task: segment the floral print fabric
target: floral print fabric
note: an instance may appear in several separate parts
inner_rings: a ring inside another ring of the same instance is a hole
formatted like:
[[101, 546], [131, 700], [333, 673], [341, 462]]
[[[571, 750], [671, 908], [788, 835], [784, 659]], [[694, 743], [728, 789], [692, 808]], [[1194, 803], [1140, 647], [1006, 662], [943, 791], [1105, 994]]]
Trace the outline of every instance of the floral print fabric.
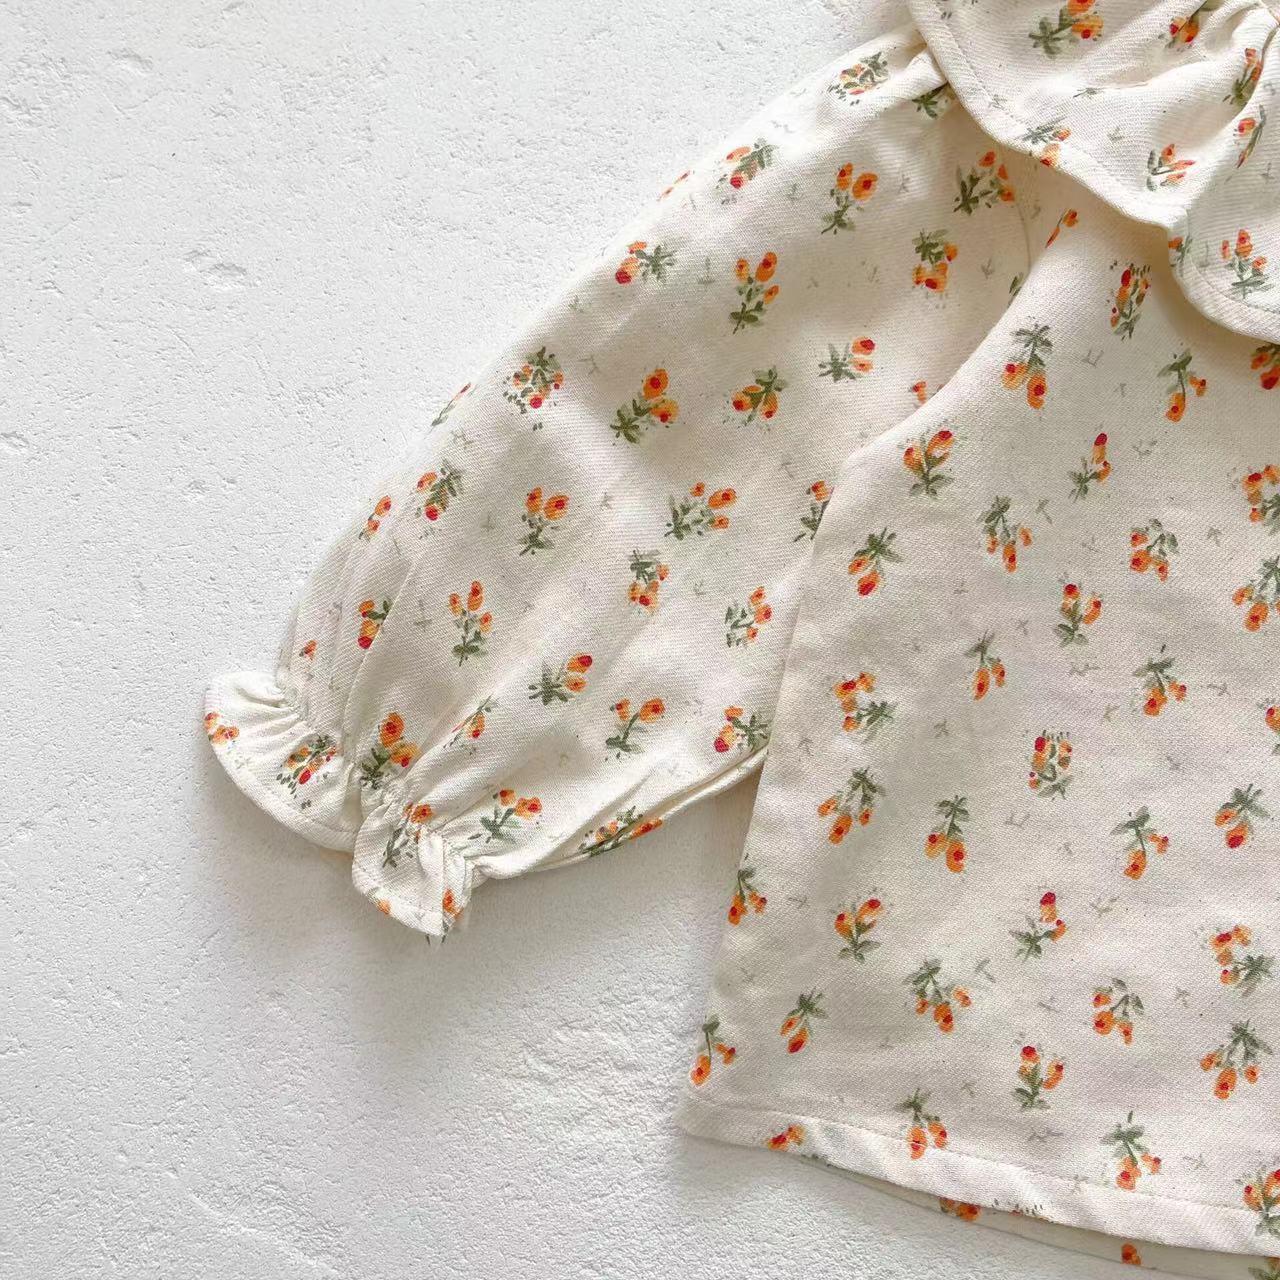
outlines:
[[1279, 1280], [1280, 1130], [1276, 1103], [1280, 910], [1271, 882], [1279, 728], [1280, 338], [1269, 261], [1278, 220], [1268, 193], [1271, 12], [1238, 0], [1192, 9], [1102, 1], [939, 9], [921, 1], [899, 30], [845, 55], [779, 99], [669, 189], [440, 412], [331, 548], [299, 601], [276, 674], [223, 676], [210, 688], [205, 727], [230, 776], [265, 809], [318, 843], [353, 851], [353, 883], [387, 915], [436, 937], [459, 927], [482, 880], [613, 853], [768, 759], [744, 856], [731, 885], [706, 1019], [694, 1038], [681, 1122], [695, 1133], [819, 1160], [956, 1216], [1182, 1274]]

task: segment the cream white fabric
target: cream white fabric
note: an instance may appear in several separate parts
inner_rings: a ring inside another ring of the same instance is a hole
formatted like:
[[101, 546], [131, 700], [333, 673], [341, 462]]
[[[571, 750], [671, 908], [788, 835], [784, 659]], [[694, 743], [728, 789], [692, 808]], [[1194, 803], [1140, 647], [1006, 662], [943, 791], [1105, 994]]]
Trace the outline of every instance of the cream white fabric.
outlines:
[[229, 773], [256, 802], [319, 844], [352, 850], [355, 886], [396, 920], [440, 937], [464, 920], [481, 881], [616, 851], [768, 758], [680, 1114], [693, 1133], [792, 1152], [887, 1184], [950, 1213], [1187, 1275], [1280, 1278], [1280, 1127], [1272, 1044], [1280, 1034], [1272, 955], [1280, 943], [1273, 804], [1280, 747], [1280, 429], [1280, 298], [1268, 260], [1276, 239], [1273, 13], [1237, 0], [1196, 11], [1104, 1], [935, 8], [921, 0], [895, 33], [851, 52], [784, 95], [669, 189], [439, 414], [334, 545], [299, 604], [276, 674], [223, 676], [210, 689], [205, 727]]

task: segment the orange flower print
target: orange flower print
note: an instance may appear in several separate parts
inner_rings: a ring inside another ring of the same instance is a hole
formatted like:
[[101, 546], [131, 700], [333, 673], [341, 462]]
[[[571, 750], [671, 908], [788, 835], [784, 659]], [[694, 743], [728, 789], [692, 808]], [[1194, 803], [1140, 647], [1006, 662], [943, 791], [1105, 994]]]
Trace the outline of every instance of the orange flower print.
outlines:
[[669, 567], [660, 561], [658, 551], [641, 552], [633, 549], [630, 562], [632, 578], [628, 594], [629, 601], [651, 614], [658, 608], [660, 584], [668, 578]]
[[1134, 1032], [1134, 1019], [1143, 1014], [1144, 1010], [1140, 997], [1131, 991], [1123, 980], [1116, 978], [1111, 978], [1109, 985], [1096, 989], [1093, 996], [1093, 1027], [1096, 1033], [1103, 1036], [1110, 1035], [1113, 1030], [1118, 1030], [1125, 1045], [1131, 1044]]
[[832, 688], [844, 714], [842, 727], [845, 732], [861, 732], [866, 740], [874, 739], [882, 727], [892, 723], [895, 705], [883, 700], [875, 701], [864, 699], [863, 695], [869, 694], [875, 689], [875, 677], [868, 673], [862, 672], [855, 677], [839, 681]]
[[611, 707], [619, 726], [606, 740], [606, 750], [613, 751], [620, 760], [623, 755], [637, 752], [640, 748], [633, 739], [643, 735], [645, 727], [661, 719], [665, 712], [665, 704], [661, 698], [651, 697], [642, 703], [638, 709], [633, 709], [630, 699], [622, 699]]
[[1046, 358], [1052, 353], [1053, 346], [1048, 325], [1035, 324], [1015, 330], [1015, 347], [1004, 368], [1002, 382], [1005, 388], [1011, 390], [1024, 389], [1028, 406], [1037, 410], [1043, 407], [1048, 390]]
[[1242, 69], [1232, 85], [1229, 94], [1224, 100], [1239, 108], [1243, 108], [1249, 101], [1260, 79], [1262, 71], [1262, 58], [1257, 48], [1248, 46], [1244, 51]]
[[486, 725], [486, 716], [496, 703], [492, 698], [484, 698], [474, 710], [459, 723], [453, 727], [453, 736], [446, 745], [452, 747], [464, 738], [476, 741], [483, 735]]
[[916, 1088], [910, 1097], [898, 1104], [897, 1109], [907, 1114], [908, 1122], [906, 1140], [911, 1159], [916, 1160], [922, 1158], [930, 1148], [943, 1149], [947, 1146], [948, 1133], [940, 1118], [928, 1109], [928, 1094]]
[[977, 701], [985, 698], [992, 687], [1003, 687], [1006, 677], [1006, 668], [1001, 659], [993, 654], [992, 650], [995, 640], [994, 633], [987, 632], [974, 644], [965, 651], [967, 657], [974, 659], [977, 665], [972, 677], [973, 699]]
[[971, 216], [978, 208], [992, 208], [997, 202], [1010, 203], [1016, 198], [1006, 166], [999, 162], [995, 150], [987, 150], [967, 175], [957, 170], [958, 194], [953, 207], [955, 211]]
[[357, 641], [361, 649], [369, 649], [379, 632], [391, 609], [391, 602], [385, 599], [380, 606], [372, 599], [366, 599], [359, 604], [357, 611], [361, 621]]
[[703, 536], [709, 532], [725, 530], [731, 522], [726, 510], [736, 502], [737, 494], [733, 488], [727, 487], [708, 493], [704, 484], [700, 481], [690, 489], [687, 497], [668, 499], [671, 515], [663, 535], [681, 541], [690, 536]]
[[1072, 755], [1072, 746], [1066, 734], [1044, 732], [1038, 735], [1034, 741], [1029, 778], [1029, 787], [1044, 797], [1057, 795], [1064, 797], [1071, 780], [1069, 773]]
[[1159, 656], [1150, 660], [1134, 672], [1134, 676], [1142, 680], [1145, 697], [1143, 708], [1144, 714], [1151, 717], [1159, 716], [1170, 699], [1180, 703], [1186, 698], [1187, 686], [1175, 678], [1173, 671], [1174, 658], [1165, 656], [1163, 645]]
[[796, 1004], [781, 1024], [780, 1035], [787, 1041], [786, 1048], [789, 1054], [799, 1053], [809, 1042], [813, 1021], [824, 1019], [828, 1016], [823, 1006], [824, 995], [819, 991], [815, 990], [806, 994], [802, 993], [797, 997]]
[[938, 1030], [946, 1035], [954, 1031], [955, 1010], [968, 1008], [973, 1001], [965, 989], [947, 982], [941, 975], [941, 962], [934, 960], [925, 960], [905, 981], [915, 995], [915, 1012], [919, 1015], [930, 1013]]
[[314, 638], [306, 642], [298, 652], [298, 656], [306, 659], [309, 661], [313, 660], [317, 651], [317, 642]]
[[733, 332], [737, 333], [744, 328], [758, 326], [764, 319], [765, 309], [774, 302], [779, 292], [779, 285], [770, 283], [776, 271], [778, 260], [777, 254], [771, 251], [765, 254], [753, 270], [746, 259], [739, 258], [735, 268], [739, 306], [728, 316], [733, 322]]
[[1221, 255], [1227, 272], [1231, 278], [1230, 289], [1233, 295], [1241, 299], [1246, 299], [1254, 293], [1270, 289], [1272, 284], [1266, 271], [1267, 263], [1265, 256], [1255, 255], [1250, 233], [1244, 229], [1239, 229], [1234, 246], [1225, 238], [1221, 243]]
[[555, 355], [547, 352], [545, 346], [525, 357], [525, 363], [511, 374], [508, 387], [504, 392], [504, 398], [516, 406], [522, 415], [538, 410], [549, 404], [553, 393], [564, 386], [565, 376], [559, 361]]
[[919, 260], [913, 271], [913, 285], [937, 293], [945, 292], [948, 281], [949, 264], [958, 256], [957, 246], [946, 239], [947, 231], [941, 229], [930, 232], [920, 232], [912, 244]]
[[627, 255], [617, 269], [614, 276], [616, 283], [627, 286], [636, 280], [647, 281], [651, 279], [660, 284], [666, 280], [668, 271], [674, 267], [676, 260], [675, 253], [660, 244], [654, 244], [651, 249], [646, 241], [635, 241], [628, 246]]
[[941, 471], [955, 443], [955, 436], [951, 430], [943, 428], [926, 438], [922, 436], [914, 443], [907, 445], [903, 455], [903, 465], [915, 478], [909, 490], [910, 496], [925, 495], [935, 498], [941, 489], [952, 482], [952, 477]]
[[1070, 0], [1058, 10], [1057, 18], [1042, 17], [1037, 26], [1029, 35], [1032, 46], [1050, 57], [1059, 56], [1070, 37], [1082, 41], [1094, 40], [1101, 34], [1103, 27], [1103, 17], [1094, 11], [1094, 0]]
[[1122, 1245], [1120, 1252], [1120, 1261], [1125, 1264], [1137, 1266], [1141, 1267], [1143, 1265], [1141, 1255], [1136, 1245], [1131, 1242], [1126, 1241]]
[[817, 480], [810, 485], [806, 492], [809, 499], [809, 512], [800, 518], [801, 530], [792, 540], [797, 542], [806, 539], [813, 540], [832, 496], [832, 490], [825, 480]]
[[1202, 397], [1207, 389], [1207, 380], [1196, 375], [1191, 368], [1192, 354], [1188, 349], [1159, 371], [1159, 376], [1174, 379], [1170, 385], [1168, 405], [1164, 416], [1171, 422], [1180, 422], [1185, 414], [1188, 392], [1193, 390], [1196, 397]]
[[441, 472], [428, 471], [419, 478], [416, 489], [422, 503], [421, 514], [429, 521], [434, 523], [448, 508], [450, 500], [462, 492], [462, 473], [446, 460], [441, 463]]
[[414, 853], [419, 843], [424, 826], [433, 816], [432, 806], [425, 803], [409, 803], [404, 806], [401, 817], [391, 832], [384, 847], [382, 867], [397, 868], [401, 859]]
[[1085, 629], [1095, 624], [1102, 614], [1102, 600], [1096, 596], [1087, 596], [1078, 583], [1067, 583], [1064, 587], [1059, 609], [1061, 620], [1053, 628], [1062, 646], [1088, 643]]
[[723, 1065], [727, 1066], [732, 1063], [736, 1055], [736, 1048], [717, 1039], [720, 1023], [719, 1017], [713, 1016], [702, 1024], [701, 1031], [704, 1047], [689, 1074], [690, 1082], [696, 1086], [702, 1086], [712, 1075], [713, 1056], [719, 1056]]
[[928, 398], [928, 385], [926, 380], [920, 380], [911, 385], [909, 389], [918, 404], [923, 404], [927, 402]]
[[504, 788], [492, 794], [493, 807], [491, 815], [479, 818], [482, 831], [474, 832], [468, 837], [468, 841], [514, 843], [516, 839], [516, 823], [534, 823], [542, 812], [542, 803], [538, 797], [521, 797], [512, 789]]
[[1220, 983], [1232, 988], [1244, 997], [1251, 995], [1265, 981], [1272, 980], [1275, 957], [1247, 952], [1241, 957], [1236, 951], [1237, 947], [1248, 947], [1252, 941], [1251, 931], [1242, 925], [1213, 934], [1210, 943], [1219, 971]]
[[1020, 1051], [1017, 1072], [1018, 1084], [1013, 1091], [1013, 1095], [1023, 1110], [1048, 1109], [1049, 1103], [1044, 1094], [1056, 1088], [1064, 1078], [1065, 1064], [1059, 1059], [1052, 1059], [1046, 1065], [1039, 1046], [1027, 1044]]
[[1161, 581], [1166, 581], [1169, 575], [1171, 558], [1179, 549], [1177, 537], [1153, 516], [1145, 526], [1132, 528], [1130, 539], [1131, 553], [1129, 563], [1131, 570], [1138, 573], [1145, 573], [1152, 569]]
[[850, 216], [874, 194], [878, 181], [877, 174], [869, 171], [855, 172], [854, 164], [846, 163], [840, 167], [829, 193], [833, 201], [833, 208], [825, 215], [820, 234], [831, 232], [838, 235], [839, 231], [855, 229]]
[[1060, 145], [1071, 136], [1071, 129], [1064, 125], [1061, 118], [1055, 118], [1029, 128], [1021, 135], [1021, 139], [1041, 165], [1050, 168], [1056, 168], [1059, 161]]
[[1203, 1072], [1216, 1072], [1213, 1093], [1222, 1102], [1230, 1098], [1241, 1080], [1252, 1085], [1259, 1079], [1261, 1058], [1273, 1054], [1270, 1046], [1258, 1037], [1248, 1022], [1234, 1022], [1230, 1028], [1228, 1039], [1222, 1044], [1206, 1053], [1199, 1061]]
[[844, 840], [856, 820], [861, 826], [867, 826], [872, 819], [877, 797], [887, 794], [886, 790], [865, 767], [852, 772], [848, 780], [840, 791], [824, 800], [818, 807], [818, 816], [827, 817], [834, 813], [836, 817], [829, 830], [828, 841], [833, 844], [839, 844]]
[[379, 791], [385, 783], [387, 776], [394, 767], [406, 771], [420, 756], [420, 746], [404, 738], [404, 721], [398, 713], [390, 712], [379, 726], [378, 740], [358, 764], [360, 785], [374, 792]]
[[925, 855], [932, 860], [943, 854], [948, 871], [962, 873], [967, 863], [967, 850], [963, 837], [963, 825], [969, 821], [971, 816], [967, 806], [967, 797], [956, 796], [951, 799], [937, 802], [935, 808], [939, 816], [937, 824], [927, 837], [925, 843]]
[[726, 634], [726, 646], [730, 648], [744, 647], [754, 642], [758, 636], [760, 628], [772, 619], [772, 606], [768, 603], [764, 587], [757, 587], [750, 595], [745, 603], [732, 603], [727, 607], [725, 616]]
[[964, 1221], [977, 1221], [981, 1214], [981, 1207], [975, 1203], [958, 1201], [945, 1197], [939, 1197], [939, 1210], [945, 1215], [952, 1216]]
[[1178, 159], [1175, 146], [1171, 142], [1159, 151], [1151, 150], [1148, 156], [1146, 186], [1149, 191], [1176, 185], [1184, 180], [1195, 161], [1191, 159]]
[[669, 383], [668, 374], [664, 368], [655, 368], [645, 379], [638, 394], [632, 398], [629, 404], [618, 408], [610, 428], [617, 437], [631, 444], [638, 444], [645, 431], [656, 422], [665, 428], [678, 419], [679, 409], [677, 402], [666, 395]]
[[1104, 483], [1111, 474], [1111, 465], [1106, 456], [1108, 440], [1106, 433], [1100, 433], [1095, 437], [1089, 458], [1082, 458], [1079, 469], [1068, 473], [1071, 483], [1070, 496], [1073, 501], [1083, 500], [1087, 497], [1093, 485]]
[[293, 795], [320, 774], [339, 752], [336, 740], [327, 734], [312, 734], [290, 752], [275, 779]]
[[856, 588], [859, 596], [864, 597], [871, 595], [882, 583], [884, 565], [888, 563], [901, 563], [902, 557], [891, 548], [897, 535], [885, 529], [878, 534], [868, 534], [865, 542], [855, 554], [848, 567], [849, 574], [857, 579]]
[[1252, 834], [1256, 821], [1268, 819], [1270, 815], [1260, 804], [1261, 789], [1250, 784], [1242, 788], [1234, 788], [1228, 799], [1215, 814], [1215, 825], [1224, 830], [1224, 839], [1228, 849], [1235, 850], [1244, 846]]
[[1068, 208], [1059, 217], [1046, 242], [1046, 248], [1052, 245], [1059, 237], [1063, 229], [1075, 227], [1078, 223], [1079, 214], [1074, 208]]
[[204, 717], [204, 726], [208, 739], [215, 747], [222, 746], [235, 741], [239, 735], [239, 730], [237, 726], [222, 721], [219, 711], [210, 711]]
[[986, 547], [988, 554], [995, 555], [999, 550], [1005, 569], [1013, 573], [1017, 567], [1017, 554], [1019, 545], [1025, 548], [1032, 544], [1031, 531], [1024, 525], [1018, 524], [1010, 518], [1011, 500], [1006, 497], [995, 497], [990, 508], [979, 518], [986, 537]]
[[788, 384], [780, 375], [776, 367], [771, 366], [766, 370], [753, 372], [753, 381], [732, 394], [730, 401], [733, 410], [742, 416], [741, 422], [748, 425], [759, 418], [769, 422], [779, 410], [781, 392], [785, 390]]
[[1047, 890], [1040, 899], [1038, 915], [1027, 917], [1026, 929], [1009, 931], [1018, 944], [1016, 953], [1021, 960], [1043, 957], [1045, 943], [1057, 943], [1065, 934], [1067, 926], [1059, 914], [1056, 893]]
[[883, 907], [880, 898], [872, 896], [859, 903], [837, 913], [834, 922], [835, 931], [843, 940], [844, 944], [838, 953], [838, 958], [852, 958], [859, 963], [864, 963], [868, 953], [878, 948], [880, 944], [868, 936], [880, 920]]
[[1168, 47], [1172, 48], [1179, 45], [1190, 47], [1200, 32], [1200, 16], [1205, 9], [1212, 8], [1212, 0], [1208, 2], [1200, 5], [1187, 18], [1173, 18], [1169, 24]]
[[740, 707], [733, 706], [724, 709], [724, 722], [720, 727], [713, 744], [717, 753], [724, 754], [735, 748], [746, 751], [749, 756], [761, 749], [769, 741], [770, 723], [767, 718], [755, 712], [749, 715]]
[[1280, 1167], [1269, 1173], [1261, 1171], [1244, 1184], [1242, 1198], [1244, 1205], [1256, 1213], [1259, 1220], [1254, 1234], [1280, 1237]]
[[1150, 268], [1146, 264], [1140, 267], [1131, 262], [1122, 271], [1110, 313], [1110, 326], [1121, 340], [1132, 337], [1141, 314], [1141, 309], [1150, 285]]
[[552, 550], [554, 546], [549, 535], [553, 527], [567, 512], [570, 500], [566, 494], [555, 494], [544, 499], [541, 487], [536, 487], [528, 493], [521, 519], [527, 530], [519, 542], [519, 554], [535, 555], [539, 551]]
[[1266, 492], [1266, 486], [1280, 486], [1280, 467], [1270, 464], [1264, 468], [1246, 475], [1242, 483], [1246, 498], [1250, 506], [1249, 519], [1251, 523], [1261, 524], [1268, 533], [1280, 532], [1280, 489], [1270, 493]]
[[832, 382], [855, 381], [873, 370], [874, 364], [871, 358], [876, 346], [874, 340], [864, 335], [853, 339], [848, 345], [847, 350], [828, 342], [828, 359], [819, 362], [818, 377], [830, 377]]
[[1264, 390], [1274, 390], [1280, 383], [1280, 343], [1265, 343], [1254, 350], [1251, 361], [1251, 368], [1259, 373], [1259, 383]]
[[736, 876], [734, 892], [727, 915], [728, 923], [736, 928], [750, 913], [763, 914], [767, 905], [767, 898], [755, 889], [756, 869], [744, 863], [739, 866]]
[[[1264, 722], [1270, 731], [1280, 737], [1280, 704], [1274, 703], [1266, 707], [1264, 714]], [[1280, 740], [1273, 745], [1272, 754], [1280, 756]]]
[[382, 518], [389, 514], [392, 508], [392, 501], [390, 497], [385, 495], [378, 500], [358, 536], [360, 540], [369, 541], [380, 527]]
[[634, 807], [629, 807], [611, 821], [588, 833], [579, 847], [579, 852], [591, 857], [615, 850], [625, 843], [641, 838], [662, 826], [662, 818], [647, 816]]
[[468, 659], [485, 654], [485, 644], [492, 627], [492, 616], [490, 612], [483, 612], [484, 592], [482, 584], [478, 581], [473, 581], [466, 597], [453, 592], [449, 599], [449, 607], [460, 633], [459, 641], [450, 649], [461, 665]]
[[1242, 167], [1251, 157], [1259, 142], [1267, 124], [1267, 115], [1265, 106], [1259, 104], [1255, 112], [1238, 120], [1235, 127], [1234, 134], [1238, 152], [1236, 163], [1237, 168]]
[[889, 70], [883, 54], [877, 52], [868, 56], [867, 60], [857, 62], [849, 67], [841, 69], [834, 83], [828, 86], [828, 91], [844, 102], [856, 98], [883, 83], [889, 77]]
[[1154, 1175], [1159, 1173], [1162, 1163], [1159, 1157], [1152, 1155], [1142, 1141], [1146, 1130], [1135, 1123], [1133, 1112], [1129, 1112], [1124, 1122], [1118, 1125], [1101, 1139], [1103, 1145], [1111, 1147], [1119, 1166], [1114, 1185], [1123, 1190], [1134, 1190], [1137, 1182], [1144, 1172]]
[[802, 1144], [805, 1138], [805, 1132], [802, 1125], [791, 1125], [785, 1130], [766, 1139], [765, 1145], [771, 1150], [785, 1150], [792, 1146], [798, 1146]]
[[545, 707], [554, 703], [568, 703], [573, 696], [585, 689], [587, 682], [586, 676], [594, 662], [591, 655], [583, 653], [574, 655], [556, 667], [543, 661], [539, 680], [527, 686], [530, 700], [539, 700]]
[[752, 146], [741, 146], [733, 149], [724, 157], [724, 162], [729, 168], [718, 178], [718, 184], [726, 184], [734, 191], [739, 191], [774, 162], [777, 146], [759, 138]]
[[1238, 607], [1248, 605], [1244, 620], [1245, 630], [1256, 632], [1267, 622], [1272, 606], [1280, 616], [1280, 555], [1263, 561], [1255, 578], [1235, 590], [1232, 597], [1233, 603]]
[[1126, 840], [1126, 863], [1123, 874], [1134, 881], [1140, 879], [1147, 868], [1149, 852], [1162, 856], [1167, 851], [1170, 842], [1168, 837], [1160, 834], [1153, 828], [1149, 811], [1144, 805], [1127, 820], [1114, 827], [1111, 834], [1115, 836], [1124, 836]]

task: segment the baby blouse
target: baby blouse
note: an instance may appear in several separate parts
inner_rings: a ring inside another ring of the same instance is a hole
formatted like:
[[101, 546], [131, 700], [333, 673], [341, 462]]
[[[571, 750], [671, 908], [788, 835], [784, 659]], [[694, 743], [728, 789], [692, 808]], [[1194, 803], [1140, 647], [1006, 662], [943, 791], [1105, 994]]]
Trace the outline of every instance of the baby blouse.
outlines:
[[296, 607], [275, 673], [218, 677], [208, 693], [205, 728], [230, 777], [266, 811], [319, 845], [352, 851], [354, 886], [388, 916], [437, 938], [459, 927], [482, 881], [619, 852], [691, 804], [766, 764], [678, 1114], [692, 1133], [813, 1159], [964, 1219], [1182, 1275], [1280, 1280], [1279, 839], [1270, 810], [1280, 790], [1280, 294], [1270, 262], [1280, 250], [1277, 14], [1259, 0], [909, 3], [897, 29], [846, 54], [776, 100], [664, 193], [438, 413], [330, 548]]

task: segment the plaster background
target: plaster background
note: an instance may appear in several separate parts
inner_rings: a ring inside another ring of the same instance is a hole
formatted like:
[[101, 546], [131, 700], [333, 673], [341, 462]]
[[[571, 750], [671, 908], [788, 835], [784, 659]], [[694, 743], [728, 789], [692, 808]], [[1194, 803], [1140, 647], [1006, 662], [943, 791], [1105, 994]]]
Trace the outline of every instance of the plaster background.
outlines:
[[0, 1273], [15, 1280], [109, 1276], [259, 1280], [472, 1276], [495, 1280], [731, 1275], [1107, 1280], [1130, 1272], [946, 1220], [794, 1160], [687, 1139], [667, 1119], [703, 1012], [703, 990], [751, 800], [750, 786], [681, 817], [628, 855], [480, 890], [470, 930], [442, 951], [381, 917], [350, 891], [346, 858], [314, 849], [255, 811], [220, 772], [199, 731], [200, 696], [208, 673], [269, 663], [296, 587], [383, 457], [397, 452], [556, 278], [757, 106], [882, 22], [873, 3], [854, 16], [820, 0], [595, 1], [267, 0], [0, 0], [0, 492], [0, 727], [7, 749], [0, 834], [0, 1194]]

